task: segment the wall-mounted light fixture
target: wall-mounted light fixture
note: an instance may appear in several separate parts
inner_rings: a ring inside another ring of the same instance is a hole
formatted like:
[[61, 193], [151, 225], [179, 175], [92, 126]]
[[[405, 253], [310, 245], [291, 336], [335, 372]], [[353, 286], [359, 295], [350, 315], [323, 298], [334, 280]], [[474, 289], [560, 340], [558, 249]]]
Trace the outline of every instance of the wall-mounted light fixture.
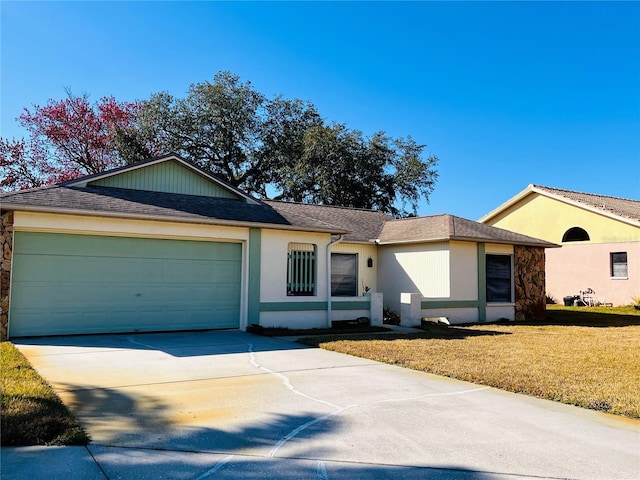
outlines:
[[370, 268], [374, 267], [373, 266], [373, 260], [370, 256], [367, 261], [367, 266]]

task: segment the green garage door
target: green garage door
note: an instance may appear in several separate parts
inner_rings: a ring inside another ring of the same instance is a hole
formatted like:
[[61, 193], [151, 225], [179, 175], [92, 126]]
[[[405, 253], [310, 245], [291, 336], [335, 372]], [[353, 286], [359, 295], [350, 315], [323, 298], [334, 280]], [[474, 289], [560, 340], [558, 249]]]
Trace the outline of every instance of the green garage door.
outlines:
[[187, 329], [239, 328], [241, 285], [241, 244], [235, 243], [149, 239], [24, 232], [16, 232], [14, 242], [9, 331], [10, 336], [182, 330]]

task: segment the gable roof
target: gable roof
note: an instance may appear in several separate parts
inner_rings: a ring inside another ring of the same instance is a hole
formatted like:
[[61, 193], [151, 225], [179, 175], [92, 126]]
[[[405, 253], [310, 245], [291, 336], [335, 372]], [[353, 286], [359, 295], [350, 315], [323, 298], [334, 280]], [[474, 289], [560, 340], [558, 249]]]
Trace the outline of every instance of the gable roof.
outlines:
[[627, 199], [618, 197], [580, 192], [531, 184], [527, 188], [508, 200], [498, 207], [479, 219], [479, 222], [486, 222], [509, 208], [528, 195], [535, 193], [603, 215], [634, 225], [640, 226], [640, 200]]
[[[550, 247], [554, 244], [450, 215], [394, 219], [381, 212], [354, 208], [259, 200], [231, 186], [175, 155], [165, 156], [51, 186], [0, 194], [0, 209], [111, 217], [170, 221], [319, 232], [344, 235], [344, 241], [355, 242], [389, 244], [460, 240]], [[213, 182], [237, 194], [236, 198], [227, 198], [110, 186], [98, 181], [166, 161], [175, 161]]]
[[[251, 196], [201, 168], [197, 165], [185, 159], [174, 153], [170, 153], [131, 164], [118, 167], [106, 171], [84, 176], [68, 181], [61, 183], [61, 185], [71, 187], [86, 187], [92, 184], [95, 186], [116, 186], [108, 184], [108, 180], [134, 172], [141, 169], [168, 162], [175, 162], [181, 165], [183, 168], [228, 192], [234, 197], [242, 198], [250, 202], [260, 202]], [[166, 192], [169, 193], [183, 193], [181, 192]]]
[[76, 214], [94, 214], [102, 216], [148, 219], [159, 219], [179, 221], [201, 221], [205, 223], [252, 222], [286, 226], [291, 224], [275, 210], [261, 203], [249, 203], [244, 200], [117, 188], [88, 186], [83, 188], [73, 186], [55, 185], [53, 186], [0, 195], [0, 208], [5, 209]]
[[[166, 155], [131, 165], [57, 184], [38, 188], [0, 194], [0, 209], [103, 216], [108, 217], [131, 218], [241, 226], [275, 228], [341, 234], [348, 233], [346, 229], [307, 215], [293, 215], [286, 211], [281, 214], [279, 210], [241, 191], [175, 155]], [[234, 198], [228, 198], [114, 187], [93, 183], [100, 180], [167, 161], [176, 161], [192, 171], [236, 194]]]
[[529, 246], [548, 247], [555, 247], [555, 244], [542, 240], [448, 214], [390, 220], [385, 223], [377, 242], [382, 245], [388, 244], [417, 243], [455, 240], [462, 241], [483, 242]]

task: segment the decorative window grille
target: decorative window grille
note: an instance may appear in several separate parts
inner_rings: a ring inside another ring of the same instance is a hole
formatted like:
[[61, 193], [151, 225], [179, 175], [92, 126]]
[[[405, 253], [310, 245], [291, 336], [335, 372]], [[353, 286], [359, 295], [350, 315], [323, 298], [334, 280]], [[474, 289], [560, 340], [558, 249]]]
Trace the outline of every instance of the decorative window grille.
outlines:
[[317, 273], [316, 262], [317, 257], [316, 250], [316, 245], [312, 244], [296, 243], [289, 243], [288, 249], [287, 268], [287, 295], [292, 296], [312, 296], [316, 295], [316, 281]]

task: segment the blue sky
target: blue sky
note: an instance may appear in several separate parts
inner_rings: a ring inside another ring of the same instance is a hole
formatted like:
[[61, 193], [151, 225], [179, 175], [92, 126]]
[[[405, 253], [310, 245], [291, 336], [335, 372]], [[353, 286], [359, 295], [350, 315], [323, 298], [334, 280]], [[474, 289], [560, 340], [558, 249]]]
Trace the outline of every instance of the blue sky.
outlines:
[[640, 2], [411, 2], [233, 3], [211, 2], [39, 2], [1, 1], [1, 136], [11, 138], [24, 136], [15, 119], [24, 107], [64, 98], [67, 86], [76, 94], [87, 93], [95, 100], [112, 94], [119, 100], [144, 99], [161, 90], [183, 97], [190, 84], [212, 79], [217, 70], [230, 70], [264, 94], [311, 100], [327, 120], [342, 122], [369, 135], [381, 129], [395, 137], [410, 135], [427, 146], [426, 152], [440, 157], [439, 180], [429, 202], [420, 204], [419, 215], [446, 213], [477, 219], [531, 184], [640, 199]]

